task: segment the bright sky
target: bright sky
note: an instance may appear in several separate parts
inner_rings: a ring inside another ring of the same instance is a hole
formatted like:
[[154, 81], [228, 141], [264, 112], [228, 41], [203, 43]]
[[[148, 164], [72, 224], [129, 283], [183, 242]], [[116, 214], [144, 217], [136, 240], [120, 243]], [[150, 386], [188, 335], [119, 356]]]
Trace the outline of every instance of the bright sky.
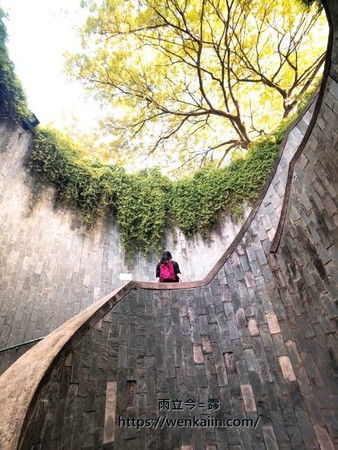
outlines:
[[15, 65], [16, 74], [21, 81], [27, 96], [30, 110], [38, 117], [42, 126], [52, 122], [57, 129], [70, 122], [73, 117], [79, 120], [82, 129], [86, 130], [96, 123], [99, 113], [94, 103], [89, 100], [80, 86], [74, 82], [67, 81], [63, 71], [63, 51], [76, 51], [78, 43], [74, 27], [82, 23], [82, 11], [79, 5], [80, 0], [0, 0], [0, 5], [9, 17], [5, 22], [9, 38], [7, 45], [11, 59]]

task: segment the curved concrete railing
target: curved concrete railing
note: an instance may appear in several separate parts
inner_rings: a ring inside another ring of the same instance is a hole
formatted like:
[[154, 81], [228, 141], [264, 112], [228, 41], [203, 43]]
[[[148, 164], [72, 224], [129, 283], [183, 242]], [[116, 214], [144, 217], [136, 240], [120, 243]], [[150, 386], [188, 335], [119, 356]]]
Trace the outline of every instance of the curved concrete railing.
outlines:
[[135, 288], [134, 282], [129, 282], [123, 287], [92, 305], [61, 326], [32, 348], [11, 366], [1, 377], [0, 401], [1, 407], [0, 436], [0, 446], [1, 450], [12, 449], [18, 449], [19, 439], [26, 415], [38, 391], [51, 375], [52, 370], [58, 362], [63, 359], [89, 329], [98, 321], [131, 290]]
[[[31, 412], [34, 408], [34, 404], [40, 391], [48, 382], [56, 369], [80, 340], [108, 311], [113, 309], [127, 294], [136, 289], [167, 290], [181, 290], [197, 288], [207, 286], [219, 272], [229, 258], [235, 254], [243, 239], [250, 229], [257, 229], [257, 221], [263, 220], [259, 215], [259, 210], [271, 184], [273, 174], [239, 234], [234, 241], [215, 266], [202, 281], [166, 285], [157, 283], [131, 282], [99, 301], [68, 321], [31, 349], [10, 367], [0, 378], [0, 398], [1, 410], [0, 433], [0, 446], [2, 450], [15, 450], [19, 448], [22, 431]], [[295, 161], [304, 147], [314, 124], [320, 107], [330, 63], [327, 62], [324, 80], [315, 111], [309, 126], [310, 130], [305, 136], [299, 151], [295, 157]], [[276, 236], [274, 229], [268, 239], [264, 236], [261, 242], [274, 240], [274, 251], [276, 251], [282, 231], [289, 194], [286, 195], [282, 213]], [[288, 187], [291, 182], [291, 174], [295, 163], [293, 161], [288, 178]], [[265, 254], [269, 254], [270, 246], [262, 244]], [[332, 3], [324, 4], [333, 10], [335, 5]], [[331, 31], [329, 49], [332, 49], [332, 33]], [[277, 170], [279, 160], [274, 168]], [[328, 51], [329, 59], [332, 51]]]

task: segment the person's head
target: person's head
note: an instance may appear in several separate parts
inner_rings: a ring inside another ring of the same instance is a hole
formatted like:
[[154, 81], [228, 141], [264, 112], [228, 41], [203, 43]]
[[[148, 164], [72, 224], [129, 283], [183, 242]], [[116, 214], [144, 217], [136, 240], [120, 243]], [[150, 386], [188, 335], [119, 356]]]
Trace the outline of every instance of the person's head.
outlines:
[[164, 257], [170, 260], [171, 258], [172, 260], [172, 256], [170, 252], [171, 251], [164, 251], [163, 253], [163, 257]]
[[160, 263], [161, 264], [167, 264], [169, 262], [169, 258], [165, 256], [162, 256]]

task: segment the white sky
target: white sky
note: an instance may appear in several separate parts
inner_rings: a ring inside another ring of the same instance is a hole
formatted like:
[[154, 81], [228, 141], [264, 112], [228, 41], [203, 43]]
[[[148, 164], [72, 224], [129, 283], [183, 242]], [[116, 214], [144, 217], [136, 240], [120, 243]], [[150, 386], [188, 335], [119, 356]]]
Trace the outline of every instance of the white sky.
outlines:
[[79, 44], [73, 27], [82, 23], [83, 13], [79, 5], [80, 0], [0, 0], [0, 5], [9, 17], [5, 22], [8, 34], [7, 48], [11, 59], [15, 65], [16, 74], [21, 81], [27, 96], [30, 110], [36, 115], [42, 126], [52, 122], [57, 129], [71, 122], [72, 117], [79, 120], [81, 129], [86, 130], [97, 122], [99, 112], [93, 101], [89, 100], [78, 83], [67, 81], [63, 69], [63, 51], [76, 51]]

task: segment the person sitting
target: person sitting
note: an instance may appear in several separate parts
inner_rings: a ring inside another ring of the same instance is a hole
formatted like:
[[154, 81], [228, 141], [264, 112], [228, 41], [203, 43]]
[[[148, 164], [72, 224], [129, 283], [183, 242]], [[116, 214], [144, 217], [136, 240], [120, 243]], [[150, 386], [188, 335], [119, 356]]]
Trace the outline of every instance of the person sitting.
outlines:
[[158, 278], [158, 282], [177, 282], [181, 281], [179, 274], [181, 274], [179, 266], [177, 262], [172, 260], [172, 254], [168, 251], [163, 251], [162, 257], [160, 261], [156, 267], [156, 278]]

